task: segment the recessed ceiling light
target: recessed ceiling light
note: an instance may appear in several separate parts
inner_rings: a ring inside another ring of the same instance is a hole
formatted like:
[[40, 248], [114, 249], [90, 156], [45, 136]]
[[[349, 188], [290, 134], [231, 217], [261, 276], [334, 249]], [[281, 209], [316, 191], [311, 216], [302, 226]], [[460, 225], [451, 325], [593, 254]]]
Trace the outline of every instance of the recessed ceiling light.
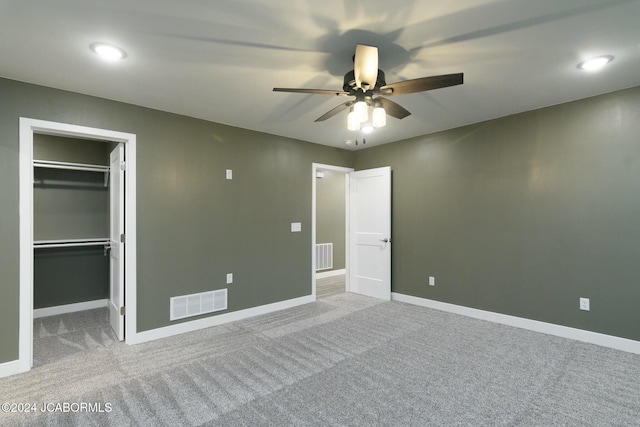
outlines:
[[93, 43], [90, 47], [92, 51], [93, 51], [100, 56], [105, 59], [113, 61], [125, 58], [126, 56], [125, 51], [118, 47], [109, 44], [103, 43]]
[[613, 56], [609, 55], [605, 55], [587, 60], [582, 62], [578, 64], [578, 68], [583, 70], [590, 71], [594, 71], [598, 70], [602, 68], [606, 65], [613, 60]]

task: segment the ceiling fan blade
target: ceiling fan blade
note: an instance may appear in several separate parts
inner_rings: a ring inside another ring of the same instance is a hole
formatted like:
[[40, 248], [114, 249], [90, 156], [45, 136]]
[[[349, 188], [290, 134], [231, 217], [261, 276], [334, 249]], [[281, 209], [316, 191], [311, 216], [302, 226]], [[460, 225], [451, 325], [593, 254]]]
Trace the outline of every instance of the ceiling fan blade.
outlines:
[[386, 114], [399, 119], [402, 119], [410, 115], [411, 113], [403, 107], [396, 103], [388, 99], [382, 97], [378, 97], [374, 99], [381, 102], [386, 113]]
[[328, 119], [347, 109], [356, 102], [354, 101], [348, 101], [344, 103], [343, 103], [329, 111], [314, 121], [316, 122], [323, 121]]
[[380, 93], [389, 96], [408, 94], [463, 84], [463, 73], [457, 73], [455, 74], [451, 74], [427, 77], [403, 81], [387, 85], [380, 88]]
[[290, 88], [273, 88], [273, 91], [278, 92], [306, 93], [313, 94], [345, 96], [349, 95], [349, 92], [317, 89]]
[[[373, 88], [376, 84], [378, 73], [378, 48], [371, 46], [358, 44], [356, 47], [354, 62], [354, 71], [356, 83], [356, 86], [366, 91], [369, 88]], [[363, 83], [366, 87], [363, 87]]]

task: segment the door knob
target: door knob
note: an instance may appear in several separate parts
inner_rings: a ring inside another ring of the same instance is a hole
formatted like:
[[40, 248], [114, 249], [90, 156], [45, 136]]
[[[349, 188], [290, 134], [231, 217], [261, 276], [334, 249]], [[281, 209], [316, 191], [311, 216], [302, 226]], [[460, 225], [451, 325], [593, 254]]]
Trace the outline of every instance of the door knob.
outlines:
[[380, 239], [381, 242], [386, 243], [391, 243], [391, 239], [389, 238], [383, 238], [385, 239]]

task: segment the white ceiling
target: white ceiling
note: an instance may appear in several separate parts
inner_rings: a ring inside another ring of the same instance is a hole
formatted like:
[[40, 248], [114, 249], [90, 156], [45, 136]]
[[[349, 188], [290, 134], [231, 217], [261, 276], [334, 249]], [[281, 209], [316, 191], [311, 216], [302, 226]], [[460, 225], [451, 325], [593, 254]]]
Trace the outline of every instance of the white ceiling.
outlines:
[[[464, 72], [464, 85], [392, 98], [413, 114], [401, 121], [389, 117], [387, 126], [367, 136], [367, 147], [640, 85], [640, 0], [300, 0], [180, 0], [0, 0], [0, 76], [120, 101], [326, 145], [347, 148], [344, 141], [357, 135], [346, 129], [346, 112], [319, 124], [314, 120], [346, 99], [330, 96], [271, 92], [273, 87], [294, 87], [341, 90], [343, 75], [352, 68], [352, 57], [357, 43], [379, 46], [379, 67], [385, 71], [387, 83], [433, 75]], [[127, 58], [117, 63], [104, 63], [88, 47], [97, 40], [118, 45], [128, 52]], [[588, 73], [575, 68], [580, 61], [603, 53], [615, 56], [614, 61], [600, 73]]]

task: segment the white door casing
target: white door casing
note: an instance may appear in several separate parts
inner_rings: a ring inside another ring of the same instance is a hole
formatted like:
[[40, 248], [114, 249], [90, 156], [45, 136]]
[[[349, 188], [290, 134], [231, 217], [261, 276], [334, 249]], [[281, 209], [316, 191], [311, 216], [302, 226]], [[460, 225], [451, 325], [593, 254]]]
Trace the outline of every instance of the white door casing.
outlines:
[[349, 212], [350, 236], [349, 242], [350, 264], [349, 273], [350, 291], [356, 293], [380, 299], [391, 300], [391, 167], [383, 167], [373, 169], [350, 172]]
[[124, 182], [125, 178], [124, 163], [124, 146], [121, 142], [110, 154], [110, 173], [109, 178], [110, 208], [110, 270], [109, 311], [110, 323], [120, 342], [124, 340], [124, 314], [120, 311], [125, 304], [124, 286], [125, 282], [124, 276], [125, 244], [120, 237], [124, 235], [124, 217], [125, 213]]
[[18, 359], [0, 365], [0, 377], [3, 377], [29, 371], [33, 365], [33, 187], [33, 137], [37, 133], [98, 141], [125, 143], [128, 169], [126, 183], [126, 229], [128, 234], [126, 258], [125, 283], [127, 298], [129, 304], [126, 339], [127, 344], [135, 344], [138, 338], [136, 316], [136, 279], [137, 275], [136, 254], [137, 207], [136, 202], [136, 166], [137, 162], [135, 134], [49, 121], [20, 117], [19, 121], [20, 133], [19, 178], [19, 206], [20, 270]]

